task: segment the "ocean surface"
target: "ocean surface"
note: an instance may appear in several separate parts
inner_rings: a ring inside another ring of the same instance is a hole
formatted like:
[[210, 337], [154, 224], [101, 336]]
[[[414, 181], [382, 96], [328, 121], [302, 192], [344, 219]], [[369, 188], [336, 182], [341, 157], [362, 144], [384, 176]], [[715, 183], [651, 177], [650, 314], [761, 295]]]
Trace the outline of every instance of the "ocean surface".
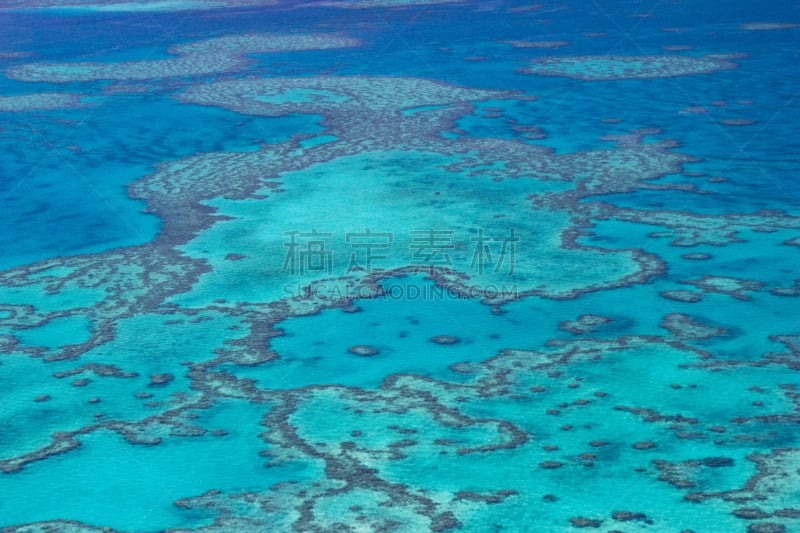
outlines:
[[513, 0], [1, 0], [0, 13], [0, 532], [422, 532], [800, 532], [800, 5], [792, 0], [570, 0], [536, 3]]

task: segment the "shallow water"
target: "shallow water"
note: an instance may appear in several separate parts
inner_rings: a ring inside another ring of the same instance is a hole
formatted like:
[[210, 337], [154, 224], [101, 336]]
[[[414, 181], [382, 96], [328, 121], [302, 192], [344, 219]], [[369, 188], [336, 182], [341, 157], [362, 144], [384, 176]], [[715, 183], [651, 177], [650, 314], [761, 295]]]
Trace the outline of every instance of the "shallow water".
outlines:
[[25, 0], [0, 7], [0, 307], [0, 530], [5, 531], [441, 531], [800, 531], [800, 306], [800, 189], [798, 185], [798, 7], [780, 1], [683, 3], [574, 1], [537, 4], [456, 0], [343, 0], [307, 3], [258, 0], [165, 1]]

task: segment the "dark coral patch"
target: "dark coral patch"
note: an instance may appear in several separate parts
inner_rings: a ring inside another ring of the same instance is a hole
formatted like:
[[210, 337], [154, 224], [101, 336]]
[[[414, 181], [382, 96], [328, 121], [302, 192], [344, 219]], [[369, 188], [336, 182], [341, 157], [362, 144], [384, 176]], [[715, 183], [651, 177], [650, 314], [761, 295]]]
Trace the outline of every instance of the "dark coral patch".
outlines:
[[577, 528], [598, 528], [602, 525], [602, 521], [598, 519], [592, 519], [584, 517], [574, 517], [569, 519], [570, 523]]
[[368, 345], [356, 345], [348, 348], [348, 352], [355, 355], [362, 357], [371, 357], [379, 354], [380, 352], [376, 347]]
[[461, 339], [457, 337], [448, 335], [438, 335], [431, 338], [430, 341], [436, 344], [443, 345], [452, 345], [460, 343]]
[[160, 374], [152, 374], [150, 377], [150, 382], [147, 387], [163, 387], [169, 384], [174, 380], [174, 376], [169, 373], [162, 373]]

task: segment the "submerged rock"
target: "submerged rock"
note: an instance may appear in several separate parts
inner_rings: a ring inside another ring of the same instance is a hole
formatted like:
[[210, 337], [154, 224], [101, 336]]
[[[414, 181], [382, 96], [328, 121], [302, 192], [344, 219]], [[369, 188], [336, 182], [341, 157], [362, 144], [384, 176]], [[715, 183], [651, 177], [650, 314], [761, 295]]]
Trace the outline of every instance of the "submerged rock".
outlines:
[[349, 348], [348, 351], [350, 353], [362, 357], [369, 357], [374, 356], [379, 354], [380, 352], [377, 348], [369, 345], [357, 345]]
[[768, 518], [770, 514], [763, 511], [763, 510], [756, 508], [740, 508], [735, 510], [731, 513], [738, 518], [749, 520]]
[[569, 519], [570, 523], [575, 527], [580, 528], [599, 528], [603, 522], [598, 519], [592, 519], [584, 517], [574, 517]]
[[710, 467], [726, 467], [734, 465], [734, 459], [727, 457], [709, 457], [701, 460], [702, 465]]
[[620, 511], [616, 511], [612, 513], [612, 518], [617, 521], [639, 521], [652, 522], [648, 518], [646, 514], [640, 512]]
[[163, 373], [161, 374], [150, 374], [150, 380], [149, 387], [162, 387], [167, 385], [174, 380], [174, 376], [169, 373]]
[[436, 344], [445, 345], [451, 345], [459, 343], [461, 341], [458, 337], [447, 335], [438, 335], [431, 338], [430, 341]]
[[757, 523], [748, 525], [747, 529], [747, 533], [783, 533], [787, 531], [785, 526], [778, 523], [774, 523], [765, 522], [761, 523]]

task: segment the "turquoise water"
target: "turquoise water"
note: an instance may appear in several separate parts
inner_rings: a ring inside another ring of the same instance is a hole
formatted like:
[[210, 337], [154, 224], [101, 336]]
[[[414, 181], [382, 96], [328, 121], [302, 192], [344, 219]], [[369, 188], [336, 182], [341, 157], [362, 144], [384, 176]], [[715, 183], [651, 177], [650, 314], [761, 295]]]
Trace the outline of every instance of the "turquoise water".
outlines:
[[24, 0], [0, 6], [0, 382], [0, 532], [64, 531], [527, 531], [800, 532], [800, 306], [800, 189], [797, 184], [799, 7], [783, 2], [485, 2], [464, 0], [293, 2], [285, 0], [77, 1]]

